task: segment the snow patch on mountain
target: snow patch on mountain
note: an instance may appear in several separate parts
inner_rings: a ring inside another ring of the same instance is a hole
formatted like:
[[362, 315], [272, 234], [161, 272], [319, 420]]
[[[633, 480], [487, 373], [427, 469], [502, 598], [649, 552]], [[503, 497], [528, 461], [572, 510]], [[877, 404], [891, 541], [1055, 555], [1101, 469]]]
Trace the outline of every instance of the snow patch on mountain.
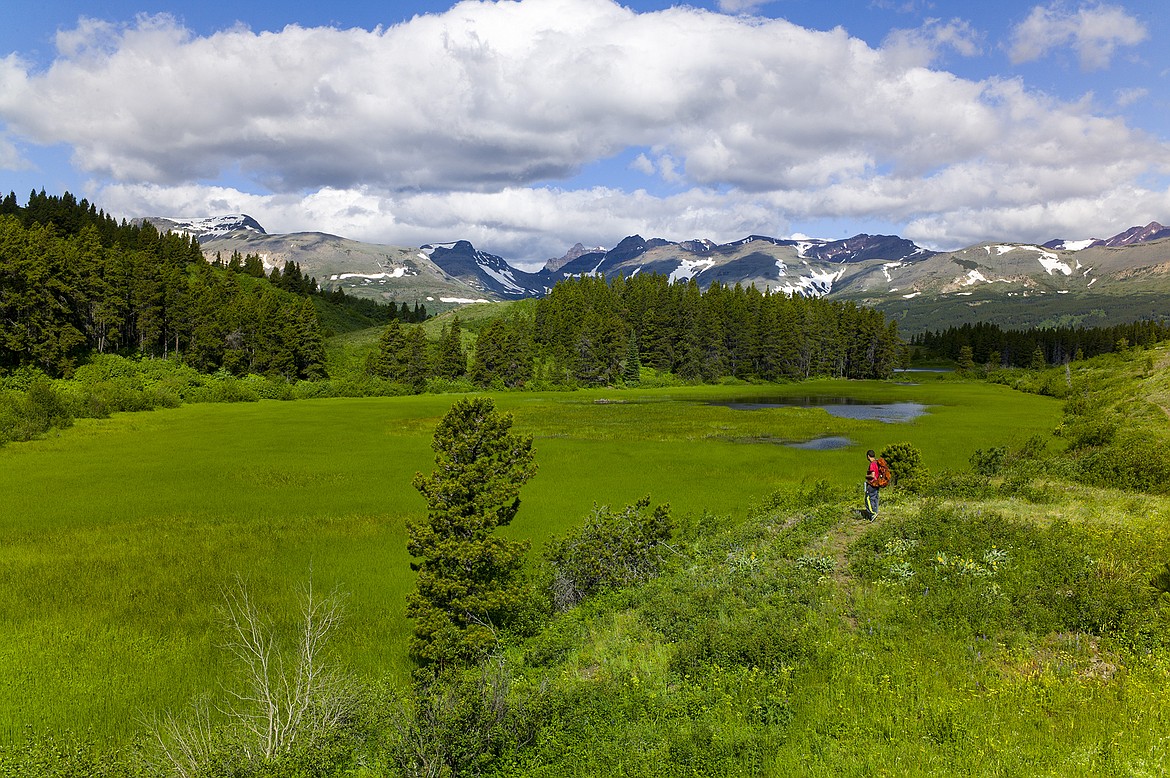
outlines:
[[1047, 274], [1052, 275], [1055, 271], [1067, 276], [1072, 276], [1073, 269], [1063, 262], [1058, 255], [1041, 247], [1033, 245], [1007, 244], [984, 246], [990, 256], [993, 249], [997, 255], [1001, 256], [1013, 251], [1027, 251], [1039, 253], [1038, 260], [1044, 268]]
[[674, 283], [681, 280], [689, 280], [715, 264], [715, 261], [711, 259], [693, 260], [683, 259], [680, 264], [669, 276], [670, 283]]
[[404, 266], [394, 268], [392, 271], [375, 274], [349, 273], [333, 274], [328, 280], [335, 281], [354, 279], [377, 280], [402, 278], [411, 275], [418, 275], [409, 268]]
[[793, 283], [780, 286], [779, 290], [789, 295], [800, 294], [807, 296], [823, 297], [832, 291], [833, 284], [843, 276], [845, 271], [841, 270], [833, 272], [813, 270], [808, 276], [801, 276]]
[[484, 272], [511, 292], [524, 293], [526, 290], [516, 282], [510, 272], [497, 269], [484, 262], [479, 262], [480, 266]]
[[1074, 270], [1060, 260], [1057, 255], [1037, 249], [1041, 255], [1038, 259], [1046, 271], [1049, 276], [1058, 271], [1067, 276], [1071, 276]]
[[441, 249], [454, 250], [461, 241], [453, 241], [451, 242], [426, 244], [420, 247], [420, 253], [425, 258], [431, 258], [437, 249]]

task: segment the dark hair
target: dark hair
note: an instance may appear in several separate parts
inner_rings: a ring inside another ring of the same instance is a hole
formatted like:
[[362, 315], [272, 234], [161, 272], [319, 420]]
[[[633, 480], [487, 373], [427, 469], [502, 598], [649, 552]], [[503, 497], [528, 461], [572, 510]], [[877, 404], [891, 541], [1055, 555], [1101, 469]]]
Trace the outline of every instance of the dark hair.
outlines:
[[872, 450], [867, 450], [866, 455], [870, 458], [876, 458], [876, 454], [875, 454], [874, 450], [870, 449]]

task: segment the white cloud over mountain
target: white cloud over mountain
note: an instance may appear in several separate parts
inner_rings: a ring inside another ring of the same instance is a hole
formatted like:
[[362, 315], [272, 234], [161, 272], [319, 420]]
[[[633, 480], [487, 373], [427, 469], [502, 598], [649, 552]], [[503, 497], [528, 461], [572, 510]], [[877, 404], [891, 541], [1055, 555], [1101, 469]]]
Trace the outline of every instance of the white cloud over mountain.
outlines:
[[[631, 233], [733, 240], [749, 232], [780, 234], [801, 218], [863, 217], [909, 225], [908, 238], [954, 241], [973, 223], [1010, 238], [1047, 239], [1054, 228], [1111, 230], [1112, 205], [1128, 197], [1123, 222], [1138, 214], [1166, 218], [1167, 192], [1138, 182], [1170, 173], [1149, 161], [1169, 159], [1167, 144], [1081, 103], [1054, 100], [1014, 79], [966, 80], [931, 64], [943, 49], [970, 57], [981, 46], [977, 32], [958, 18], [890, 36], [878, 49], [838, 28], [819, 32], [776, 19], [726, 15], [684, 7], [639, 14], [609, 0], [524, 0], [513, 3], [462, 2], [448, 11], [373, 30], [290, 27], [262, 34], [236, 27], [201, 38], [166, 16], [142, 17], [128, 27], [88, 21], [58, 36], [58, 55], [49, 68], [37, 71], [13, 55], [0, 62], [0, 165], [16, 165], [14, 140], [35, 145], [68, 144], [76, 166], [94, 178], [106, 209], [170, 216], [247, 211], [272, 230], [322, 229], [365, 240], [406, 244], [465, 237], [511, 258], [536, 260], [562, 253], [567, 242], [604, 243]], [[1044, 53], [1036, 37], [1046, 29], [1093, 66], [1139, 34], [1115, 8], [1100, 5], [1071, 14], [1038, 7], [1019, 29], [1012, 51]], [[641, 184], [571, 188], [566, 185], [583, 167], [628, 152]], [[1037, 202], [1046, 210], [1042, 224], [1021, 221]]]

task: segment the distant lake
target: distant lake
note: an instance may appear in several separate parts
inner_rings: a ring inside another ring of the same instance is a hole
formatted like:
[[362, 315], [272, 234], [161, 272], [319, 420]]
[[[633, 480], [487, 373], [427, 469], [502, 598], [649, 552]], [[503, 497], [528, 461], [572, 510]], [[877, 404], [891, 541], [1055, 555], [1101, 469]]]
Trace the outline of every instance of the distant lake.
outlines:
[[873, 403], [855, 398], [835, 396], [815, 396], [808, 396], [736, 398], [714, 401], [709, 404], [724, 406], [738, 410], [755, 410], [785, 407], [810, 407], [821, 408], [833, 416], [858, 420], [880, 421], [886, 423], [904, 423], [912, 421], [926, 412], [926, 406], [920, 403], [909, 402], [891, 403]]

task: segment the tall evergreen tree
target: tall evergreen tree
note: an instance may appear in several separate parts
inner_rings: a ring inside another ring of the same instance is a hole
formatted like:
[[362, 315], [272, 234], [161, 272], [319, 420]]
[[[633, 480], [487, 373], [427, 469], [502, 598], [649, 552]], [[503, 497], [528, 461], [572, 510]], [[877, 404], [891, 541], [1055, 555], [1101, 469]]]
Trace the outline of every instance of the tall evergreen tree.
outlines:
[[437, 468], [428, 476], [416, 474], [413, 483], [428, 502], [427, 520], [407, 524], [407, 551], [419, 561], [411, 566], [418, 571], [417, 588], [408, 596], [407, 616], [415, 620], [411, 651], [420, 662], [441, 667], [478, 660], [497, 645], [500, 629], [506, 627], [519, 612], [525, 596], [520, 576], [529, 544], [495, 536], [495, 529], [509, 524], [518, 513], [520, 488], [536, 473], [531, 437], [511, 433], [512, 416], [496, 411], [491, 399], [481, 397], [458, 400], [437, 426], [432, 444]]
[[377, 350], [371, 354], [367, 364], [367, 372], [371, 375], [382, 377], [395, 381], [402, 381], [405, 374], [405, 367], [403, 360], [406, 344], [406, 333], [399, 319], [393, 318], [384, 329], [378, 343]]
[[436, 348], [435, 373], [438, 377], [450, 379], [459, 378], [467, 373], [467, 357], [462, 344], [462, 334], [461, 323], [458, 316], [453, 316], [450, 322], [443, 326]]
[[415, 393], [422, 393], [425, 389], [427, 380], [431, 373], [431, 363], [428, 345], [424, 331], [420, 326], [410, 327], [407, 334], [402, 361], [404, 368], [403, 382], [410, 386]]

